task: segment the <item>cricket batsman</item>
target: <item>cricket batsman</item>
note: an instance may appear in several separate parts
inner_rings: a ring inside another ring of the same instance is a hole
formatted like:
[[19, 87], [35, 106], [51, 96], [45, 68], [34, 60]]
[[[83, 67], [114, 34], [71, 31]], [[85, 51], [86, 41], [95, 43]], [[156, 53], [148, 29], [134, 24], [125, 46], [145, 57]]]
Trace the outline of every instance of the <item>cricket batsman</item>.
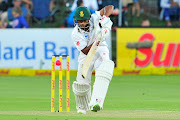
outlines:
[[[87, 114], [85, 113], [90, 110], [95, 112], [99, 111], [103, 109], [103, 105], [108, 88], [109, 84], [111, 81], [113, 74], [114, 69], [114, 65], [113, 61], [110, 60], [109, 56], [109, 52], [106, 41], [109, 37], [112, 25], [113, 24], [109, 17], [112, 13], [114, 8], [112, 5], [109, 5], [91, 15], [90, 10], [86, 7], [80, 7], [76, 8], [74, 17], [75, 25], [75, 26], [72, 33], [72, 39], [75, 45], [80, 52], [78, 59], [78, 69], [76, 81], [74, 81], [72, 86], [76, 101], [76, 105], [77, 113]], [[96, 52], [95, 53], [92, 60], [86, 77], [84, 79], [81, 74], [83, 69], [83, 67], [82, 66], [86, 64], [84, 61], [93, 44], [96, 39], [101, 39], [101, 42], [100, 42]], [[95, 69], [95, 81], [93, 86], [92, 97], [91, 94], [91, 78], [93, 69]], [[97, 34], [99, 34], [98, 36], [97, 38]]]

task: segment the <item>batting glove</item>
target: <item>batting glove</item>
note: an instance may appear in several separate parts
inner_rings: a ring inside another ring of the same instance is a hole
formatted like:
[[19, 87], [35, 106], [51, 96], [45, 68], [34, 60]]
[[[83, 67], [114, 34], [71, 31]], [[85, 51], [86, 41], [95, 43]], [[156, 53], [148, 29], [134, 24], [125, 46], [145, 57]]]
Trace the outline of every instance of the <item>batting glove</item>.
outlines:
[[100, 19], [99, 23], [101, 24], [102, 28], [109, 28], [107, 29], [111, 30], [112, 24], [113, 24], [109, 17], [104, 16]]

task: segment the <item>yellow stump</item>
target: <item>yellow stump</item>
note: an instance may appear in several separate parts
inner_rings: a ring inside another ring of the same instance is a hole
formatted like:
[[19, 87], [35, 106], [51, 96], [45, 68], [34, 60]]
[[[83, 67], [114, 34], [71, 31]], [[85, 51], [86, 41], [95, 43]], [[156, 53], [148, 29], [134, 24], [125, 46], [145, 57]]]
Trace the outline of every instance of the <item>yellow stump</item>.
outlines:
[[54, 112], [54, 108], [55, 102], [54, 104], [55, 100], [55, 56], [52, 56], [52, 67], [51, 80], [51, 112]]
[[66, 108], [67, 112], [70, 112], [70, 63], [69, 56], [67, 56], [67, 64], [66, 77]]
[[63, 78], [62, 75], [63, 77], [62, 72], [62, 63], [63, 65], [62, 60], [62, 56], [60, 56], [59, 59], [61, 63], [59, 67], [59, 112], [62, 112], [62, 108], [63, 104], [62, 99], [62, 91], [63, 87], [62, 89], [63, 84], [62, 86], [63, 80]]

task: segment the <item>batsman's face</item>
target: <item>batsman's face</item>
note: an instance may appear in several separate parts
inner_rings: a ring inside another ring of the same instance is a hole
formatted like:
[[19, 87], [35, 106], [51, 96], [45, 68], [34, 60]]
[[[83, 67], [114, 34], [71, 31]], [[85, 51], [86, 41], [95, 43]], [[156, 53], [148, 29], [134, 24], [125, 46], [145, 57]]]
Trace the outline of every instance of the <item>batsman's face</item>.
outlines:
[[89, 32], [90, 24], [89, 20], [78, 20], [77, 23], [78, 21], [78, 26], [83, 30], [87, 32]]

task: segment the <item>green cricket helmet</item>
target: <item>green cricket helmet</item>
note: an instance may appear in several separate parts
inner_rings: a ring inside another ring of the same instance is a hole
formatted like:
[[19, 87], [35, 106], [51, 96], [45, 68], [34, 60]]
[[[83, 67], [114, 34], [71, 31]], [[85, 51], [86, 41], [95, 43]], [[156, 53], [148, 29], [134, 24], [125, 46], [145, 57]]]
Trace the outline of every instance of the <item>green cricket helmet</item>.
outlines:
[[83, 6], [76, 8], [74, 18], [76, 20], [89, 20], [91, 16], [91, 14], [88, 8], [86, 7], [81, 7]]

